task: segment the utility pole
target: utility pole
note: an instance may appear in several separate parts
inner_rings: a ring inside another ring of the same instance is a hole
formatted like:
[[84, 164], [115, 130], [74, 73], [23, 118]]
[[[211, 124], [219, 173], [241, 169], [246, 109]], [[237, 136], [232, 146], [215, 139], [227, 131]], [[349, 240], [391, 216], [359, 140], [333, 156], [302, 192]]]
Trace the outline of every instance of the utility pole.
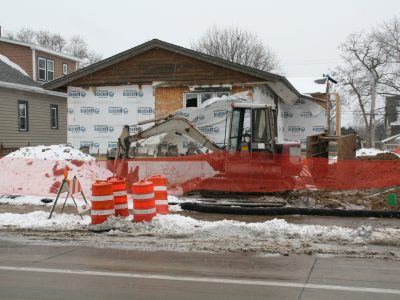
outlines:
[[370, 122], [370, 128], [369, 137], [370, 147], [374, 148], [375, 146], [375, 112], [376, 92], [376, 78], [375, 73], [373, 69], [371, 69], [371, 103]]
[[327, 135], [329, 136], [331, 134], [330, 117], [330, 102], [329, 85], [329, 77], [330, 76], [326, 75], [326, 79], [327, 83], [326, 88], [326, 103], [327, 107], [326, 111], [327, 117]]

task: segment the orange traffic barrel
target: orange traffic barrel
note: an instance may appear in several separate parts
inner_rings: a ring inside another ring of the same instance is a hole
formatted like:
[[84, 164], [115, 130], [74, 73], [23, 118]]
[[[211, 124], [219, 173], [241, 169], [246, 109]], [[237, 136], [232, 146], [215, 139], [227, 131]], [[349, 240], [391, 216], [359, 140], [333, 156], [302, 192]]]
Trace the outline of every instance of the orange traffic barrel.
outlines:
[[142, 180], [142, 181], [134, 183], [132, 186], [133, 202], [134, 213], [133, 222], [148, 222], [152, 220], [156, 215], [156, 211], [154, 195], [153, 183], [151, 182]]
[[154, 186], [155, 202], [157, 214], [169, 214], [168, 203], [167, 183], [167, 179], [159, 175], [149, 177], [148, 181], [152, 182]]
[[97, 180], [92, 186], [92, 198], [91, 202], [92, 206], [91, 211], [91, 223], [95, 225], [96, 224], [100, 224], [106, 221], [108, 217], [115, 214], [113, 193], [112, 184], [104, 181]]
[[116, 176], [118, 177], [111, 177], [107, 178], [107, 182], [112, 183], [113, 194], [114, 198], [115, 214], [115, 216], [119, 216], [128, 217], [129, 215], [126, 187], [126, 182], [125, 178], [121, 176]]

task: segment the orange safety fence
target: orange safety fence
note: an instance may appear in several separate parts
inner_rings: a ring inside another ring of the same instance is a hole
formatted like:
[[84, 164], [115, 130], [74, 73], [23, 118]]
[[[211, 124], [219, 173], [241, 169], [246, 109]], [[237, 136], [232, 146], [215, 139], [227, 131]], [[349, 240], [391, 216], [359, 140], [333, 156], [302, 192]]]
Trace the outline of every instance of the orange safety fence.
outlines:
[[[0, 160], [0, 194], [54, 196], [63, 178], [64, 170], [67, 169], [70, 177], [76, 176], [80, 183], [85, 194], [91, 195], [91, 185], [95, 179], [105, 179], [111, 176], [122, 176], [126, 178], [128, 191], [134, 182], [156, 175], [161, 175], [167, 179], [169, 190], [179, 190], [182, 194], [202, 190], [227, 192], [262, 193], [315, 188], [320, 189], [337, 190], [379, 188], [400, 185], [400, 160], [357, 160], [339, 161], [320, 158], [302, 158], [297, 156], [241, 152], [233, 153], [220, 151], [216, 153], [188, 156], [156, 158], [141, 158], [113, 161], [86, 162], [80, 163], [69, 161], [58, 161], [5, 157]], [[113, 173], [116, 166], [118, 171]]]

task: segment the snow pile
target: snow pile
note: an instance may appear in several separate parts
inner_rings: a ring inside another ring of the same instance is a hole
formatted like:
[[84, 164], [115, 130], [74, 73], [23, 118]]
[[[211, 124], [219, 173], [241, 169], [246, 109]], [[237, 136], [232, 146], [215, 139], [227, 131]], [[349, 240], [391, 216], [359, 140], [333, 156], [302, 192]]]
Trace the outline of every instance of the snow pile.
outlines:
[[58, 214], [54, 213], [51, 219], [48, 219], [49, 215], [49, 212], [39, 211], [34, 211], [34, 212], [23, 214], [5, 213], [1, 214], [0, 223], [0, 227], [10, 226], [14, 226], [20, 228], [38, 229], [57, 230], [86, 230], [87, 226], [90, 222], [90, 216], [84, 216], [82, 221], [79, 215], [65, 214]]
[[0, 55], [0, 60], [2, 61], [11, 67], [22, 73], [24, 75], [29, 77], [29, 76], [24, 69], [17, 64], [12, 61], [7, 57], [1, 54]]
[[88, 196], [92, 193], [90, 189], [93, 181], [97, 179], [105, 179], [113, 174], [99, 163], [95, 162], [92, 157], [70, 147], [61, 145], [53, 146], [40, 146], [23, 148], [6, 156], [0, 160], [0, 194], [27, 195], [54, 196], [58, 189], [64, 176], [64, 170], [68, 168], [68, 178], [71, 179], [76, 176], [80, 183], [85, 194]]
[[[317, 244], [358, 245], [375, 244], [396, 246], [400, 245], [400, 229], [382, 228], [373, 228], [369, 226], [361, 226], [357, 228], [349, 228], [337, 226], [306, 225], [296, 224], [291, 224], [281, 219], [275, 219], [261, 223], [247, 223], [229, 220], [215, 221], [202, 221], [179, 215], [158, 215], [152, 222], [140, 223], [132, 223], [132, 216], [125, 218], [110, 217], [108, 221], [99, 225], [90, 225], [90, 217], [85, 215], [83, 221], [78, 215], [62, 214], [54, 214], [52, 219], [48, 220], [48, 212], [37, 211], [25, 214], [18, 214], [6, 213], [0, 214], [0, 229], [13, 227], [23, 229], [30, 229], [50, 231], [59, 230], [63, 231], [95, 229], [96, 226], [113, 230], [105, 233], [106, 236], [129, 237], [145, 236], [160, 239], [168, 239], [172, 237], [178, 237], [182, 241], [186, 240], [191, 241], [204, 242], [210, 246], [221, 247], [229, 242], [229, 247], [238, 248], [243, 247], [243, 243], [260, 243], [269, 245], [289, 243]], [[105, 239], [103, 234], [100, 238]]]
[[29, 147], [25, 147], [18, 150], [7, 155], [6, 157], [15, 158], [23, 158], [57, 160], [72, 160], [91, 161], [96, 160], [91, 156], [71, 147], [63, 145], [57, 145], [45, 146], [41, 145], [39, 146]]
[[366, 156], [375, 156], [380, 153], [390, 153], [389, 151], [385, 151], [373, 148], [363, 148], [356, 151], [356, 155], [357, 157]]

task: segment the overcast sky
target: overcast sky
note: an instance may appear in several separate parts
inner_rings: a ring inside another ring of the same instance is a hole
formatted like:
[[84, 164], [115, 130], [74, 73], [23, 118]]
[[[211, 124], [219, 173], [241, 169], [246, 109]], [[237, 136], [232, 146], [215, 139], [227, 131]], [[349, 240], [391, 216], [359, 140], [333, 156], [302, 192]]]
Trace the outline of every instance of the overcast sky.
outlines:
[[51, 0], [39, 1], [4, 0], [0, 1], [0, 24], [3, 30], [17, 31], [23, 27], [29, 27], [35, 30], [50, 30], [67, 38], [79, 33], [88, 43], [90, 48], [102, 54], [105, 58], [154, 38], [190, 48], [190, 43], [200, 37], [210, 25], [225, 26], [236, 26], [256, 33], [264, 43], [275, 51], [287, 76], [297, 77], [312, 76], [321, 76], [339, 63], [339, 53], [337, 47], [352, 31], [368, 30], [373, 26], [393, 17], [396, 13], [400, 14], [400, 0], [338, 0], [334, 1], [312, 0], [271, 0], [257, 1], [214, 0], [182, 1], [173, 0], [155, 1], [122, 1], [118, 0], [108, 1], [99, 0], [95, 1], [74, 0], [62, 1]]

